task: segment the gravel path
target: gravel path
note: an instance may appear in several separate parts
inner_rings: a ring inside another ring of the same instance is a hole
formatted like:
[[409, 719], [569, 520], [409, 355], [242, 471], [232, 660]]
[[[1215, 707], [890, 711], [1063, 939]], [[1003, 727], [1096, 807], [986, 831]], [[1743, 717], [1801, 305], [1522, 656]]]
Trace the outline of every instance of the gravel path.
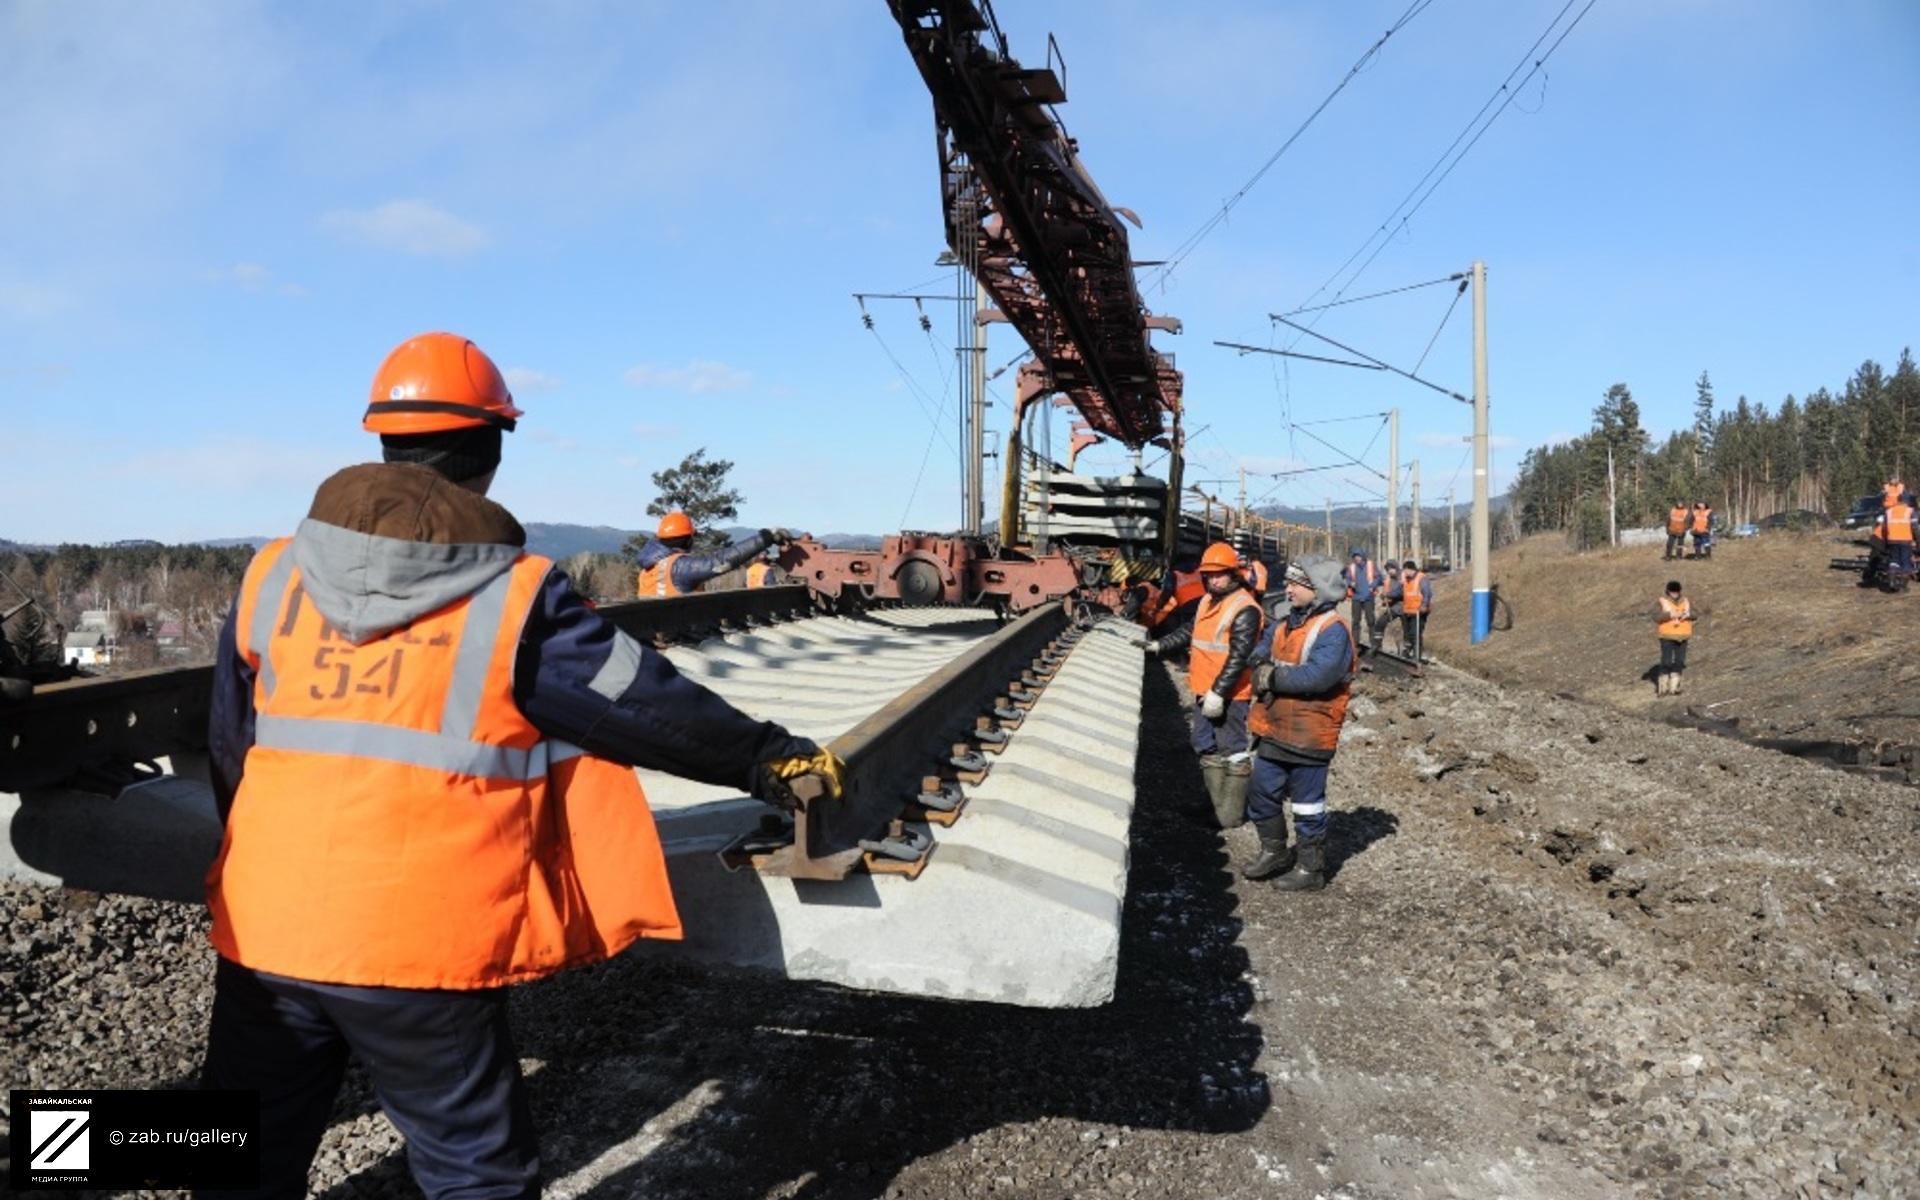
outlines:
[[[1118, 999], [1100, 1010], [1047, 1012], [891, 999], [627, 958], [516, 991], [515, 1014], [555, 1194], [612, 1197], [1332, 1197], [1895, 1196], [1920, 1192], [1920, 1029], [1915, 1029], [1920, 795], [1542, 693], [1502, 691], [1439, 668], [1417, 685], [1366, 679], [1335, 771], [1334, 886], [1319, 895], [1286, 897], [1228, 874], [1252, 849], [1249, 829], [1222, 838], [1194, 819], [1203, 803], [1172, 676], [1149, 670]], [[197, 908], [6, 885], [0, 888], [0, 1072], [11, 1086], [178, 1086], [193, 1076], [204, 1031], [212, 961]], [[356, 1078], [343, 1095], [315, 1175], [320, 1193], [339, 1196], [412, 1195], [396, 1137]]]

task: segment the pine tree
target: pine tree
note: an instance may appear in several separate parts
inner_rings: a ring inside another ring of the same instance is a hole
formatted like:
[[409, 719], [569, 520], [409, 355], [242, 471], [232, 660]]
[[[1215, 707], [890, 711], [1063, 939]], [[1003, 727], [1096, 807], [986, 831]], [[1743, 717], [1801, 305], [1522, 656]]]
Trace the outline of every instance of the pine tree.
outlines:
[[[724, 544], [726, 539], [715, 527], [720, 523], [734, 519], [744, 498], [739, 491], [726, 486], [726, 477], [734, 464], [727, 460], [708, 460], [703, 446], [687, 455], [678, 465], [652, 473], [651, 478], [659, 493], [646, 509], [648, 515], [658, 517], [677, 510], [686, 513], [698, 531], [696, 548], [709, 549]], [[630, 557], [635, 557], [650, 538], [644, 531], [627, 540], [622, 550]]]
[[1701, 472], [1703, 461], [1709, 465], [1712, 460], [1714, 421], [1714, 398], [1711, 382], [1707, 371], [1703, 370], [1696, 383], [1696, 394], [1693, 429], [1696, 449], [1694, 459], [1695, 474]]

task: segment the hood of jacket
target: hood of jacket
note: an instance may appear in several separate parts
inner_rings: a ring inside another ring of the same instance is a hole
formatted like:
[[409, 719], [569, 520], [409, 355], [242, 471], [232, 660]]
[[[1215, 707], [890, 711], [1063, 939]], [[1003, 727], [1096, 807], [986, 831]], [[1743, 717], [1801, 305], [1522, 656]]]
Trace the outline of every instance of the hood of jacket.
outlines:
[[677, 552], [674, 548], [656, 538], [647, 542], [638, 553], [637, 560], [639, 568], [644, 570], [657, 565], [671, 555]]
[[526, 532], [505, 508], [419, 465], [382, 463], [348, 467], [322, 483], [290, 546], [306, 595], [322, 615], [356, 644], [378, 637], [475, 592], [513, 565], [523, 552]]
[[1347, 584], [1341, 570], [1341, 564], [1331, 561], [1321, 561], [1308, 564], [1307, 573], [1315, 591], [1315, 609], [1338, 602], [1345, 598]]

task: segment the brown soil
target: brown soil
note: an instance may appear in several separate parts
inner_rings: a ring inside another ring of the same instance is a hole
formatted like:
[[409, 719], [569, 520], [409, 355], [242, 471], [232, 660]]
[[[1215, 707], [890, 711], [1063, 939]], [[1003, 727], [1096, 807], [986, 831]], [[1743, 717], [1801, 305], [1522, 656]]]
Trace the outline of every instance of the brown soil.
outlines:
[[[1863, 744], [1873, 760], [1899, 763], [1902, 749], [1920, 742], [1920, 657], [1913, 642], [1920, 625], [1920, 590], [1896, 596], [1860, 588], [1856, 574], [1829, 569], [1828, 559], [1865, 553], [1830, 532], [1723, 539], [1710, 559], [1664, 562], [1658, 544], [1574, 554], [1556, 534], [1530, 538], [1494, 554], [1492, 579], [1515, 613], [1514, 626], [1476, 648], [1468, 645], [1469, 582], [1465, 574], [1435, 580], [1436, 613], [1427, 629], [1428, 650], [1451, 664], [1496, 680], [1577, 696], [1658, 720], [1705, 718], [1735, 722], [1740, 736]], [[1650, 673], [1658, 662], [1655, 616], [1658, 596], [1669, 579], [1679, 579], [1699, 615], [1681, 697], [1657, 697]]]

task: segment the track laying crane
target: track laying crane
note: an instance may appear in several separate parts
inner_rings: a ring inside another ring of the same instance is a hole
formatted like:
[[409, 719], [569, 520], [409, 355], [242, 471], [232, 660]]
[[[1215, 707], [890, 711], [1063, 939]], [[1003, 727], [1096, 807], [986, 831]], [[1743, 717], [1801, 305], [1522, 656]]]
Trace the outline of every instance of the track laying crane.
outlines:
[[[901, 533], [877, 551], [843, 551], [802, 540], [790, 550], [782, 565], [826, 599], [857, 603], [866, 599], [988, 604], [1019, 612], [1104, 580], [1093, 559], [1135, 555], [1168, 560], [1179, 534], [1181, 373], [1150, 341], [1153, 330], [1179, 332], [1178, 320], [1149, 313], [1139, 294], [1125, 220], [1139, 226], [1137, 215], [1109, 203], [1086, 169], [1054, 108], [1066, 100], [1056, 44], [1049, 38], [1047, 66], [1028, 69], [1012, 56], [988, 0], [887, 0], [932, 98], [946, 239], [956, 261], [976, 278], [994, 305], [978, 321], [1011, 323], [1032, 352], [1019, 371], [1004, 457], [998, 538]], [[1048, 402], [1075, 411], [1068, 472], [1055, 474], [1049, 460], [1038, 459], [1044, 479], [1025, 478], [1022, 430], [1033, 407]], [[1136, 451], [1152, 443], [1170, 451], [1170, 478], [1077, 476], [1071, 466], [1085, 446], [1110, 439]], [[970, 459], [978, 496], [978, 446]], [[1046, 552], [1054, 541], [1075, 553]]]

